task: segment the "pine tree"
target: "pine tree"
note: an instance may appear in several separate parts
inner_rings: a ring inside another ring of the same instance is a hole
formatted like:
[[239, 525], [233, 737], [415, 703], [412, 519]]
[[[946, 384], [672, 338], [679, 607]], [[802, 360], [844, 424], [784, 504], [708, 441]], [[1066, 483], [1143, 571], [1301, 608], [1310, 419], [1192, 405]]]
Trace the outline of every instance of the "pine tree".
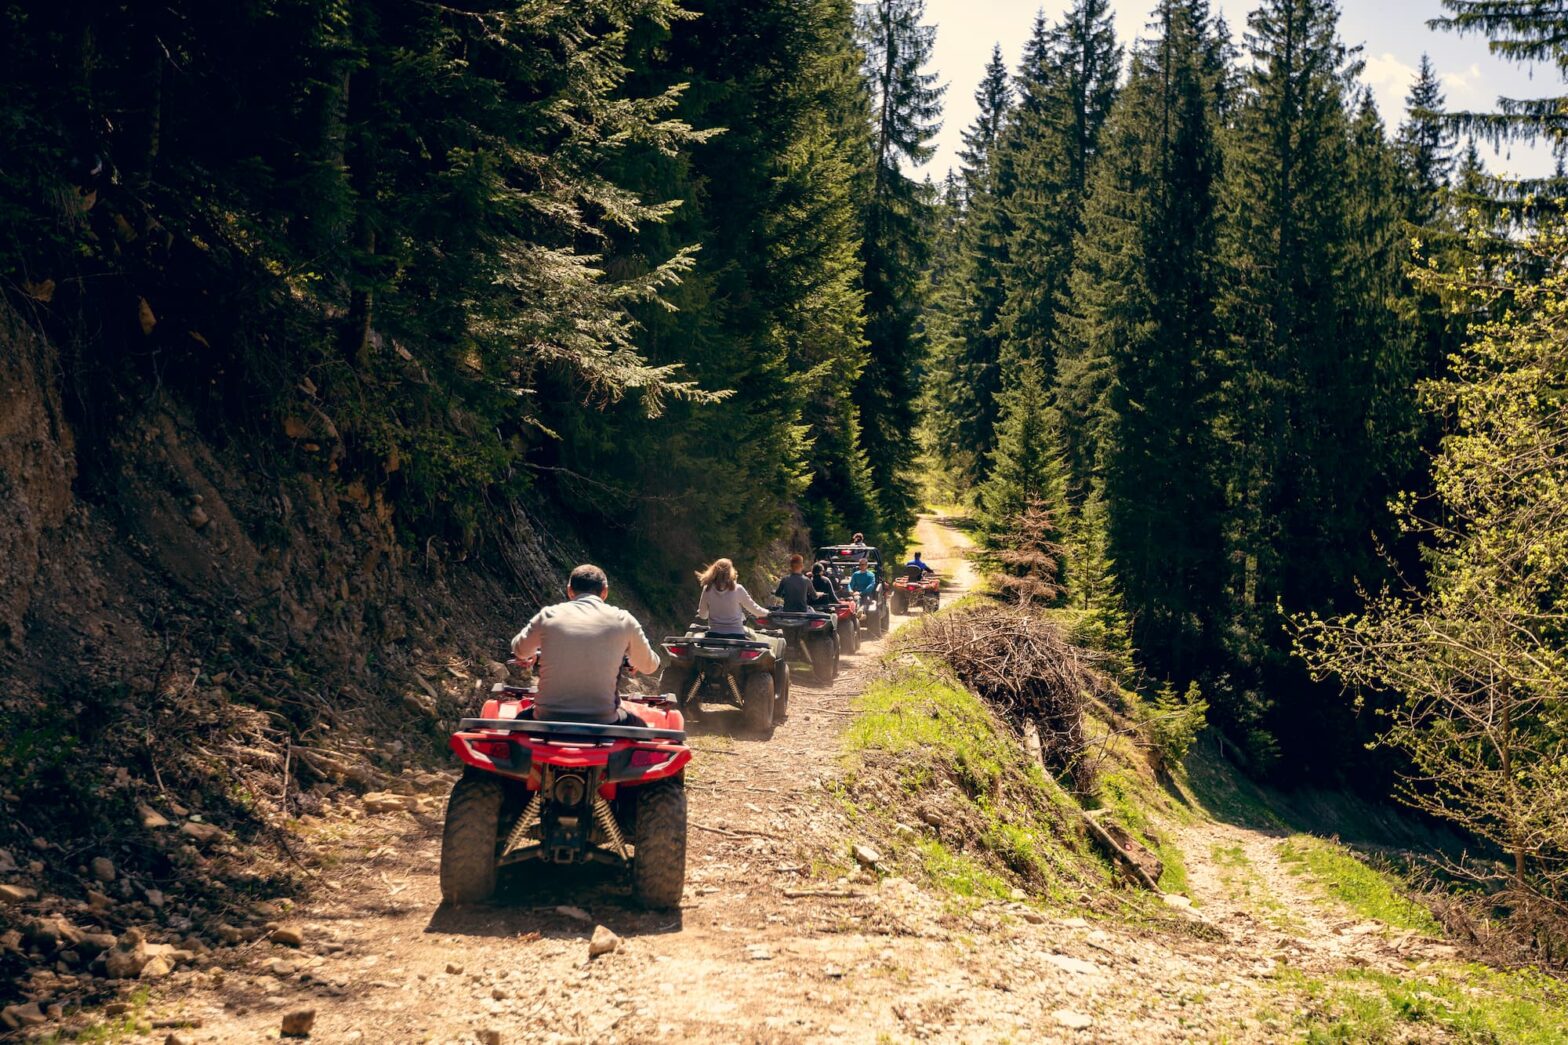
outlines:
[[1002, 532], [1026, 506], [1038, 502], [1057, 520], [1064, 518], [1065, 494], [1061, 465], [1049, 424], [1047, 390], [1036, 368], [1021, 367], [1011, 388], [1002, 394], [996, 446], [990, 455], [988, 477], [979, 494], [984, 520], [993, 531]]
[[1336, 35], [1337, 10], [1331, 0], [1270, 0], [1249, 19], [1253, 66], [1226, 156], [1221, 315], [1229, 337], [1220, 431], [1228, 445], [1230, 508], [1227, 535], [1232, 626], [1227, 639], [1240, 689], [1216, 706], [1226, 724], [1240, 734], [1254, 731], [1259, 710], [1274, 702], [1274, 725], [1293, 745], [1297, 769], [1340, 753], [1322, 745], [1313, 699], [1279, 644], [1277, 608], [1324, 607], [1353, 594], [1355, 583], [1379, 572], [1369, 532], [1377, 526], [1377, 507], [1403, 440], [1387, 419], [1400, 413], [1392, 398], [1408, 394], [1409, 375], [1397, 376], [1408, 352], [1391, 299], [1389, 268], [1397, 256], [1385, 160], [1368, 152], [1375, 112], [1367, 104], [1353, 132], [1344, 86], [1358, 68]]
[[1428, 55], [1423, 52], [1415, 81], [1406, 99], [1406, 117], [1397, 135], [1397, 148], [1402, 169], [1406, 176], [1406, 219], [1416, 226], [1425, 225], [1437, 215], [1442, 202], [1442, 193], [1453, 171], [1456, 138], [1446, 119], [1445, 100], [1438, 77]]
[[963, 186], [966, 199], [986, 190], [991, 155], [1002, 133], [1012, 102], [1012, 91], [1000, 46], [996, 43], [981, 82], [973, 95], [979, 111], [973, 124], [962, 132], [963, 146], [959, 152], [964, 181]]
[[1020, 72], [1020, 110], [1007, 141], [1016, 182], [1005, 202], [1013, 229], [1004, 277], [1006, 296], [1002, 312], [1004, 370], [1024, 362], [1041, 367], [1047, 382], [1054, 379], [1054, 339], [1055, 317], [1071, 266], [1074, 238], [1079, 230], [1090, 165], [1097, 150], [1100, 132], [1115, 97], [1122, 52], [1116, 42], [1108, 0], [1078, 0], [1057, 25], [1044, 34], [1038, 21]]
[[818, 536], [832, 537], [847, 528], [876, 533], [879, 516], [850, 391], [865, 364], [861, 291], [861, 198], [869, 169], [868, 118], [849, 0], [773, 3], [716, 0], [705, 4], [701, 18], [682, 20], [643, 41], [637, 89], [650, 93], [684, 82], [679, 114], [699, 126], [725, 128], [698, 148], [669, 154], [627, 148], [627, 167], [684, 204], [665, 227], [647, 227], [622, 244], [612, 267], [635, 269], [643, 256], [661, 256], [669, 241], [703, 243], [692, 270], [668, 298], [674, 309], [642, 309], [639, 342], [653, 361], [682, 361], [708, 387], [733, 390], [729, 399], [712, 410], [675, 404], [664, 423], [642, 422], [622, 410], [604, 418], [584, 414], [567, 398], [549, 420], [562, 437], [557, 452], [540, 463], [598, 483], [567, 485], [586, 530], [617, 535], [603, 556], [653, 600], [688, 587], [690, 563], [725, 555], [748, 568], [800, 518]]
[[861, 7], [858, 21], [871, 102], [871, 175], [865, 205], [863, 256], [868, 364], [854, 388], [863, 428], [862, 439], [879, 505], [880, 530], [886, 541], [901, 537], [912, 526], [920, 495], [914, 477], [916, 402], [926, 349], [921, 322], [921, 281], [929, 261], [933, 198], [903, 168], [922, 165], [934, 152], [931, 141], [940, 127], [941, 98], [945, 90], [924, 68], [929, 61], [936, 27], [923, 25], [924, 0], [873, 0]]
[[1003, 277], [1011, 231], [1010, 217], [1004, 203], [1014, 184], [1010, 155], [1003, 145], [1013, 108], [998, 48], [976, 94], [982, 113], [965, 133], [966, 150], [961, 176], [965, 189], [964, 219], [959, 238], [960, 270], [957, 276], [952, 329], [940, 368], [950, 387], [943, 401], [948, 417], [944, 430], [950, 435], [941, 453], [963, 486], [972, 486], [982, 478], [987, 457], [994, 445], [997, 404], [1001, 386], [1000, 359], [1000, 315], [1005, 293]]
[[1221, 617], [1223, 499], [1215, 439], [1220, 335], [1214, 307], [1220, 283], [1217, 238], [1221, 160], [1218, 142], [1225, 68], [1217, 29], [1203, 0], [1164, 0], [1156, 11], [1150, 35], [1133, 55], [1129, 78], [1105, 130], [1058, 334], [1059, 364], [1056, 398], [1071, 487], [1082, 504], [1094, 489], [1103, 521], [1088, 527], [1100, 531], [1129, 605], [1137, 608], [1136, 644], [1154, 671], [1190, 679], [1209, 662], [1218, 638], [1207, 626]]

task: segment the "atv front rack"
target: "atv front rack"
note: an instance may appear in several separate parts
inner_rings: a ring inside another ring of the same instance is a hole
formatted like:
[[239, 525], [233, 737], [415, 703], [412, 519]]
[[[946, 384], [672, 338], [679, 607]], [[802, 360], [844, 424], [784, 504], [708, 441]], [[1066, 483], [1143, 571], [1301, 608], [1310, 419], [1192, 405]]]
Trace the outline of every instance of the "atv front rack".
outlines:
[[564, 736], [603, 739], [655, 740], [685, 743], [686, 731], [621, 725], [538, 720], [463, 718], [459, 724], [460, 731], [485, 730], [526, 733], [544, 736]]

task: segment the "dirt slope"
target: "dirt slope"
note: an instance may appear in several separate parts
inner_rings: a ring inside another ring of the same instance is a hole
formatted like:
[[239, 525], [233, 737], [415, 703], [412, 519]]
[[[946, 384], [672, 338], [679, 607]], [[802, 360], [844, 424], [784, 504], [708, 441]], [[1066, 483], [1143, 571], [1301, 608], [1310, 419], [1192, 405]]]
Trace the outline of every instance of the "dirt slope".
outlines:
[[[1205, 821], [1180, 837], [1200, 914], [1186, 931], [1083, 918], [1075, 911], [1044, 911], [1016, 902], [963, 907], [897, 879], [861, 875], [831, 883], [810, 875], [812, 853], [842, 853], [855, 839], [824, 834], [831, 798], [821, 787], [836, 771], [849, 702], [867, 684], [883, 644], [866, 645], [829, 690], [797, 683], [791, 720], [769, 743], [729, 738], [722, 720], [698, 735], [691, 779], [693, 832], [686, 904], [676, 917], [632, 909], [619, 883], [590, 875], [560, 876], [489, 909], [460, 913], [438, 908], [439, 807], [316, 826], [325, 853], [314, 901], [280, 919], [303, 932], [302, 948], [255, 942], [227, 967], [176, 974], [154, 997], [143, 1018], [201, 1021], [183, 1033], [189, 1041], [246, 1042], [275, 1037], [284, 1012], [315, 1009], [313, 1040], [328, 1042], [614, 1041], [779, 1042], [910, 1040], [1251, 1040], [1291, 1036], [1257, 1014], [1283, 1002], [1273, 981], [1283, 967], [1391, 966], [1406, 957], [1439, 956], [1421, 939], [1394, 940], [1325, 909], [1279, 862], [1275, 838]], [[971, 583], [961, 532], [925, 516], [918, 537], [953, 592]], [[624, 940], [618, 952], [590, 962], [587, 943], [596, 923], [606, 925]], [[1246, 862], [1225, 857], [1233, 846], [1245, 851]]]

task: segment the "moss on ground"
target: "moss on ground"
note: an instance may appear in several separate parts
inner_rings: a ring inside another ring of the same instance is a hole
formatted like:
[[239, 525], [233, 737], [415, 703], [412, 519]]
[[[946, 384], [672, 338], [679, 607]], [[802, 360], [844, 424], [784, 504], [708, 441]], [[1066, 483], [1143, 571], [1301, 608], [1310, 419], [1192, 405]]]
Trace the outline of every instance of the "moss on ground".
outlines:
[[1408, 887], [1395, 874], [1373, 868], [1340, 845], [1308, 835], [1295, 835], [1279, 843], [1280, 857], [1296, 874], [1309, 874], [1320, 893], [1327, 900], [1341, 902], [1362, 917], [1379, 921], [1395, 928], [1442, 936], [1442, 930], [1428, 910], [1410, 898]]
[[[1424, 968], [1407, 976], [1363, 969], [1349, 969], [1327, 979], [1310, 978], [1290, 970], [1280, 977], [1280, 987], [1303, 994], [1305, 1004], [1291, 1028], [1302, 1040], [1313, 1043], [1443, 1041], [1537, 1045], [1568, 1042], [1568, 985], [1532, 971], [1499, 971], [1472, 964]], [[1278, 1013], [1271, 1013], [1271, 1023], [1278, 1027]]]

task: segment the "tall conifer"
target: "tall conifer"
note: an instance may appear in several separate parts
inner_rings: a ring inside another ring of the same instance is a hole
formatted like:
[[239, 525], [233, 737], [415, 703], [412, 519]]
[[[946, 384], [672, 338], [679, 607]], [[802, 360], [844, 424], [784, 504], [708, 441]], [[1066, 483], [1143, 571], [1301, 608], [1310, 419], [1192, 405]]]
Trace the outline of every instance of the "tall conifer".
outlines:
[[926, 69], [935, 37], [935, 27], [923, 24], [924, 0], [872, 0], [860, 7], [858, 22], [871, 101], [871, 174], [866, 194], [862, 258], [869, 362], [854, 389], [863, 429], [862, 438], [880, 508], [880, 525], [857, 527], [869, 533], [876, 528], [885, 542], [901, 539], [913, 522], [920, 495], [914, 477], [916, 404], [925, 352], [920, 284], [929, 260], [933, 198], [904, 168], [922, 165], [934, 152], [931, 141], [939, 129], [943, 89]]

